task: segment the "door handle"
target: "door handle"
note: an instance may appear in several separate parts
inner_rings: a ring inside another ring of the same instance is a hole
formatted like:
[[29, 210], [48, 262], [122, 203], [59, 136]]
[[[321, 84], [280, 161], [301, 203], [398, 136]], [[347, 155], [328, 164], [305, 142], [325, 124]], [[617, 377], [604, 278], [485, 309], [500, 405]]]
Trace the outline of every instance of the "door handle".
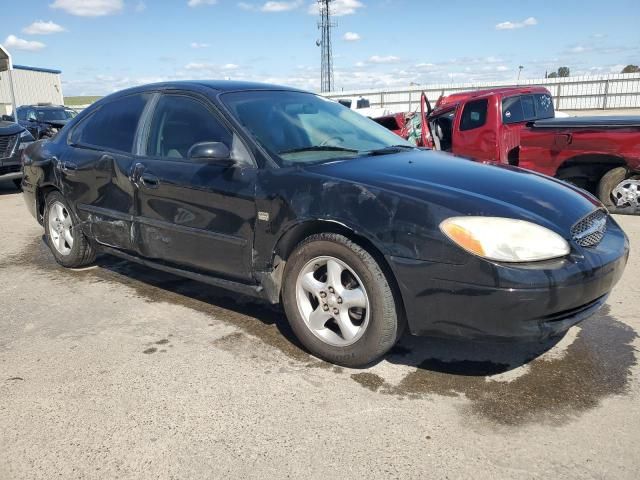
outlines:
[[160, 182], [158, 177], [149, 173], [143, 173], [140, 177], [141, 184], [148, 188], [156, 188], [158, 187]]
[[137, 185], [138, 182], [145, 168], [144, 164], [140, 163], [136, 163], [133, 167], [129, 178], [131, 182]]

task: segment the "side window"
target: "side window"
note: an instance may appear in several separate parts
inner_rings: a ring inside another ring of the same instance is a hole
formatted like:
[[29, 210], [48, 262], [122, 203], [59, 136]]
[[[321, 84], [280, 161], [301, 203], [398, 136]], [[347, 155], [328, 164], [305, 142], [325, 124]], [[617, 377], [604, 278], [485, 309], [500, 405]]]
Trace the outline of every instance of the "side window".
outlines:
[[147, 150], [147, 156], [176, 159], [186, 159], [188, 151], [194, 144], [202, 142], [221, 142], [231, 149], [232, 145], [232, 134], [203, 103], [188, 96], [176, 95], [165, 95], [158, 101], [151, 124]]
[[488, 99], [482, 99], [480, 100], [472, 101], [466, 104], [463, 111], [460, 123], [460, 130], [463, 131], [475, 129], [485, 125], [487, 119]]
[[520, 96], [513, 96], [515, 97], [503, 98], [502, 103], [503, 123], [507, 124], [520, 122], [524, 121], [524, 115], [522, 103]]
[[26, 109], [22, 108], [18, 108], [17, 111], [17, 119], [21, 121], [26, 121]]
[[136, 94], [117, 99], [100, 107], [78, 125], [71, 135], [71, 141], [76, 144], [94, 146], [129, 153], [133, 152], [134, 140], [139, 121], [145, 106], [151, 95], [147, 94]]
[[536, 109], [536, 118], [540, 119], [551, 118], [555, 116], [553, 101], [551, 96], [547, 94], [535, 94], [534, 97]]
[[523, 117], [525, 121], [532, 120], [536, 118], [536, 114], [535, 109], [533, 96], [529, 95], [525, 95], [521, 97], [521, 101], [523, 113]]

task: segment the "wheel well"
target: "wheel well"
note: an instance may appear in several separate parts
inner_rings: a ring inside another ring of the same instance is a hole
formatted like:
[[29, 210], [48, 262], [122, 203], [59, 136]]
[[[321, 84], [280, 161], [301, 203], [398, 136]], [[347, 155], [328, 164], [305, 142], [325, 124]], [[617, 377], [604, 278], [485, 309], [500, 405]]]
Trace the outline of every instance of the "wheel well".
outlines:
[[593, 193], [597, 190], [597, 186], [603, 175], [613, 168], [627, 165], [624, 158], [614, 156], [600, 155], [584, 155], [569, 159], [562, 164], [556, 171], [556, 178], [565, 180], [572, 179], [580, 179], [586, 189]]
[[520, 147], [518, 146], [509, 151], [507, 155], [508, 163], [510, 165], [514, 166], [518, 166], [519, 164], [519, 159]]
[[42, 224], [44, 216], [45, 200], [49, 193], [53, 191], [59, 191], [56, 187], [50, 185], [46, 186], [40, 187], [36, 190], [36, 203], [38, 215], [39, 216], [38, 221]]
[[341, 234], [367, 251], [377, 262], [387, 278], [394, 294], [402, 321], [406, 321], [406, 316], [403, 298], [398, 284], [394, 274], [383, 253], [369, 240], [343, 224], [333, 221], [314, 220], [302, 223], [292, 228], [283, 235], [279, 240], [274, 250], [274, 257], [277, 256], [286, 262], [288, 258], [298, 245], [307, 238], [313, 235], [323, 233], [334, 233]]

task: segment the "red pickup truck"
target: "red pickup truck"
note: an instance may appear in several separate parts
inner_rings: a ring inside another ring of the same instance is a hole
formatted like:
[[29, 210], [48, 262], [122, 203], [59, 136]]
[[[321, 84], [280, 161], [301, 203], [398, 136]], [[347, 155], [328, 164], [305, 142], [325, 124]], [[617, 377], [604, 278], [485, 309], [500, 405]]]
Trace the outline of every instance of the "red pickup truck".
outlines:
[[[596, 194], [605, 205], [613, 210], [639, 211], [640, 207], [640, 117], [583, 117], [555, 118], [553, 100], [549, 91], [542, 87], [506, 87], [493, 89], [459, 93], [439, 98], [433, 110], [423, 94], [421, 118], [427, 117], [429, 122], [421, 122], [421, 139], [418, 144], [480, 161], [504, 163], [525, 168], [568, 181]], [[400, 135], [406, 136], [409, 132], [405, 127]]]

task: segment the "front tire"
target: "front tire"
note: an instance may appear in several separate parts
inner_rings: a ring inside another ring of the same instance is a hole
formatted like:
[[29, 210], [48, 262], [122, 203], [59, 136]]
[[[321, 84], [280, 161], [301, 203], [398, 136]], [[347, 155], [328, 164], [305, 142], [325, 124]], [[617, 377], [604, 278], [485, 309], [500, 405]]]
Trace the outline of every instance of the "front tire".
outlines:
[[330, 362], [348, 367], [363, 367], [377, 360], [394, 345], [403, 331], [401, 318], [391, 286], [379, 264], [367, 251], [344, 236], [332, 233], [313, 235], [301, 243], [289, 257], [284, 274], [282, 299], [289, 322], [298, 339], [312, 354]]
[[70, 208], [66, 200], [60, 192], [55, 191], [46, 196], [46, 200], [44, 216], [45, 237], [48, 245], [58, 263], [66, 268], [78, 268], [86, 266], [94, 262], [96, 255], [95, 249], [79, 228], [79, 221]]

